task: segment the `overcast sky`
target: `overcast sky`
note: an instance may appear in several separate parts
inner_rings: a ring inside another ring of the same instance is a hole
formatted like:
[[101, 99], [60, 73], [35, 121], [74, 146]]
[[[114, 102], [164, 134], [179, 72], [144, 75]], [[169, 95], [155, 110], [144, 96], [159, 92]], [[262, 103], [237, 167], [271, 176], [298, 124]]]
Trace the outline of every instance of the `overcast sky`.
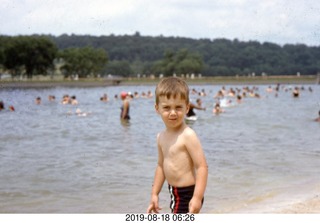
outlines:
[[63, 34], [87, 34], [96, 36], [112, 34], [116, 35], [133, 34], [138, 31], [143, 36], [160, 36], [188, 37], [196, 39], [205, 38], [211, 39], [224, 38], [232, 40], [236, 38], [242, 41], [255, 40], [261, 42], [270, 42], [281, 44], [289, 43], [293, 44], [302, 43], [311, 46], [320, 46], [320, 0], [170, 0], [113, 0], [0, 0], [0, 35], [9, 35], [51, 34], [57, 36]]

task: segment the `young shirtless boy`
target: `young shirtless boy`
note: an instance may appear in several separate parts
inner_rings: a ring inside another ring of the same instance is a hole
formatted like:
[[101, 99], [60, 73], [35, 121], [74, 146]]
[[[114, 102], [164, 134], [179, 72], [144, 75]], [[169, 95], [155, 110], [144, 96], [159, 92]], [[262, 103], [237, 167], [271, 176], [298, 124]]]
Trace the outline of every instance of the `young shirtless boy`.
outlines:
[[168, 182], [169, 190], [171, 197], [171, 201], [170, 206], [172, 213], [199, 213], [202, 206], [206, 186], [207, 182], [208, 170], [206, 159], [200, 142], [195, 132], [184, 123], [184, 118], [189, 108], [189, 89], [187, 84], [182, 79], [174, 77], [170, 77], [161, 80], [157, 86], [155, 91], [156, 97], [156, 101], [155, 108], [157, 112], [161, 117], [165, 125], [165, 129], [157, 135], [158, 157], [158, 161], [155, 172], [150, 204], [147, 210], [148, 213], [158, 213], [161, 209], [159, 206], [159, 194], [165, 180]]

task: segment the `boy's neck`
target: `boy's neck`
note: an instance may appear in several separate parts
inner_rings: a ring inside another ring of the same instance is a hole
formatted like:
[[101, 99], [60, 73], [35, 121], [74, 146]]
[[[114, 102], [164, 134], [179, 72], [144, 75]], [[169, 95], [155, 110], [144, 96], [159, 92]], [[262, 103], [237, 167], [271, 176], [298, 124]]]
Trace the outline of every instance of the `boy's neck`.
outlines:
[[183, 130], [187, 127], [187, 124], [184, 122], [182, 122], [181, 125], [178, 126], [173, 128], [169, 127], [166, 126], [166, 131], [169, 132], [175, 132], [173, 133], [179, 132]]

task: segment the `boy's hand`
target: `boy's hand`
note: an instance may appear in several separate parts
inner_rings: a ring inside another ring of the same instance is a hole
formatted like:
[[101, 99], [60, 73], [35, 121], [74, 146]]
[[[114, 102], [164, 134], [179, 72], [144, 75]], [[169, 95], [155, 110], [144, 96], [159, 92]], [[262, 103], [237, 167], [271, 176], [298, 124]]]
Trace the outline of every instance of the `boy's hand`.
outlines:
[[153, 199], [152, 199], [150, 204], [147, 210], [147, 213], [159, 213], [159, 212], [162, 208], [158, 206], [158, 197], [153, 197]]
[[150, 204], [147, 210], [147, 213], [157, 213], [157, 215], [162, 208], [159, 207], [154, 204]]
[[202, 201], [198, 199], [194, 198], [193, 197], [189, 203], [189, 213], [199, 213], [202, 206]]

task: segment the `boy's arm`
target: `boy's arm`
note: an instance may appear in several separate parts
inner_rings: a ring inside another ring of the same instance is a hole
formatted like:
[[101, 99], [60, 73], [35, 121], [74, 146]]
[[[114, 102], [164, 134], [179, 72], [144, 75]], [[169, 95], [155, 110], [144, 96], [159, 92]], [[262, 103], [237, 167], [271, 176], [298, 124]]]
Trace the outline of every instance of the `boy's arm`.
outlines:
[[208, 168], [204, 166], [200, 166], [202, 167], [197, 168], [196, 179], [196, 183], [194, 193], [192, 198], [189, 204], [189, 212], [192, 213], [199, 213], [202, 206], [202, 200], [204, 196], [206, 186], [207, 182]]
[[208, 171], [208, 167], [204, 153], [200, 142], [196, 134], [193, 130], [189, 129], [192, 130], [187, 133], [187, 135], [186, 146], [189, 153], [193, 162], [196, 172], [196, 180], [194, 193], [192, 198], [189, 204], [189, 209], [190, 213], [199, 213], [202, 203], [202, 199], [203, 199], [207, 183]]
[[163, 156], [161, 148], [159, 144], [159, 134], [157, 138], [158, 150], [158, 163], [156, 168], [155, 173], [154, 179], [152, 187], [151, 198], [150, 204], [147, 210], [147, 213], [153, 213], [151, 212], [158, 213], [160, 212], [158, 211], [162, 209], [158, 206], [158, 196], [162, 188], [165, 178], [163, 170]]

